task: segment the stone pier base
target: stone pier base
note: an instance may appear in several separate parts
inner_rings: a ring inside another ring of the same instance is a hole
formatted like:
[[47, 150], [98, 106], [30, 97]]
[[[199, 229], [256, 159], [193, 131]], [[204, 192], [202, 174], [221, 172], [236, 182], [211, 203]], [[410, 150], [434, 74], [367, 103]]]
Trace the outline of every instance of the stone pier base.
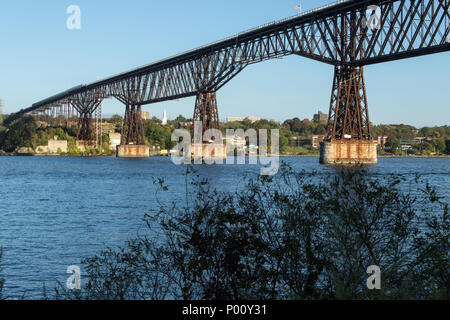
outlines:
[[323, 141], [320, 146], [320, 164], [330, 164], [345, 165], [360, 164], [373, 165], [377, 164], [377, 142], [370, 140], [354, 140], [352, 139], [348, 140], [345, 139], [341, 140]]
[[96, 142], [95, 140], [91, 140], [87, 141], [83, 140], [77, 140], [76, 142], [76, 146], [81, 152], [85, 152], [86, 151], [86, 147], [93, 148], [95, 148]]
[[194, 161], [199, 158], [203, 159], [203, 162], [218, 162], [226, 160], [227, 156], [226, 151], [226, 145], [209, 143], [197, 144], [193, 143], [191, 146], [192, 153]]
[[116, 156], [120, 158], [145, 158], [150, 156], [149, 150], [149, 146], [145, 145], [118, 145], [116, 151]]

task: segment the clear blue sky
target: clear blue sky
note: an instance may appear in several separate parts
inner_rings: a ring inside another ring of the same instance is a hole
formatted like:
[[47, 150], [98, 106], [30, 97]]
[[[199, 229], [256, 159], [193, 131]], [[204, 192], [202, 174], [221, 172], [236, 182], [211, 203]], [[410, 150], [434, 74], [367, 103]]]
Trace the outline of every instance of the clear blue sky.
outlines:
[[[305, 0], [301, 1], [283, 0], [191, 0], [177, 0], [167, 1], [145, 0], [110, 1], [104, 0], [16, 0], [0, 2], [0, 97], [4, 102], [4, 113], [10, 113], [29, 106], [39, 100], [82, 83], [86, 83], [221, 39], [247, 29], [296, 14], [294, 6], [300, 3], [305, 11], [332, 1]], [[292, 117], [309, 118], [318, 110], [328, 112], [333, 71], [331, 66], [303, 58], [291, 56], [281, 60], [269, 61], [251, 66], [242, 72], [218, 93], [220, 118], [252, 115], [281, 121]], [[405, 123], [417, 126], [450, 125], [450, 52], [366, 67], [366, 79], [371, 119], [374, 123]], [[160, 118], [164, 109], [172, 119], [179, 114], [192, 118], [194, 97], [146, 106], [145, 110]], [[66, 8], [72, 4], [80, 6], [82, 13], [82, 30], [72, 32], [66, 28]], [[104, 114], [123, 113], [123, 105], [113, 100], [106, 100], [104, 104]]]

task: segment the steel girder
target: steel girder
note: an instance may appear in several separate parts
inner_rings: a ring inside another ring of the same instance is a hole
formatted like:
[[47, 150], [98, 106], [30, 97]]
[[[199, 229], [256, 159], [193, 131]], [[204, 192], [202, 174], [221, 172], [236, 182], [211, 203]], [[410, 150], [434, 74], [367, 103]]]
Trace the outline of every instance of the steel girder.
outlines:
[[121, 145], [144, 145], [146, 144], [144, 132], [144, 128], [142, 119], [141, 106], [139, 105], [132, 105], [126, 104], [126, 108], [124, 120], [121, 135]]
[[367, 100], [364, 77], [363, 67], [346, 66], [336, 67], [335, 70], [327, 130], [327, 139], [350, 139], [367, 140], [371, 139], [371, 132]]
[[[202, 134], [210, 129], [219, 129], [219, 120], [217, 103], [216, 96], [215, 92], [211, 93], [208, 92], [204, 93], [200, 93], [197, 95], [196, 102], [193, 119], [194, 123], [197, 121], [201, 123]], [[192, 128], [192, 137], [194, 137], [194, 125]]]
[[133, 76], [125, 80], [119, 80], [107, 85], [101, 87], [107, 96], [115, 97], [124, 103], [137, 104], [143, 105], [197, 95], [198, 92], [215, 92], [228, 82], [236, 75], [243, 70], [247, 63], [236, 60], [236, 50], [225, 50], [227, 51], [215, 52], [197, 59], [178, 64], [152, 72], [139, 75]]
[[67, 101], [68, 104], [72, 105], [74, 109], [78, 112], [79, 116], [78, 121], [78, 127], [77, 140], [90, 141], [93, 139], [93, 135], [92, 122], [93, 114], [97, 109], [101, 105], [102, 99], [99, 95], [92, 95], [92, 92], [82, 92], [73, 96], [69, 99]]
[[[341, 41], [340, 50], [340, 58], [343, 63], [362, 66], [377, 63], [413, 57], [440, 52], [450, 51], [450, 0], [406, 0], [384, 1], [366, 1], [372, 5], [379, 6], [375, 11], [371, 10], [366, 11], [366, 6], [361, 10], [355, 10], [342, 17], [348, 28], [346, 35], [342, 33], [342, 27], [339, 32]], [[367, 21], [372, 18], [376, 21], [372, 28], [368, 28]]]

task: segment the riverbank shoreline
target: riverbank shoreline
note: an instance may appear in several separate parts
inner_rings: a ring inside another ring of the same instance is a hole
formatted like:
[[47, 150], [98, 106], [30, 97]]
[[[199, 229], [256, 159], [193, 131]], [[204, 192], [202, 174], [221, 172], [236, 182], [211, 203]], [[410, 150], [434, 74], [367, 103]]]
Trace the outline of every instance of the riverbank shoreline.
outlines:
[[54, 157], [103, 157], [115, 157], [115, 155], [108, 155], [104, 154], [100, 155], [91, 155], [63, 154], [23, 154], [7, 153], [3, 153], [5, 154], [0, 154], [0, 157]]
[[[30, 154], [8, 153], [0, 153], [0, 157], [116, 157], [116, 155], [109, 155], [103, 154], [99, 155], [65, 154]], [[416, 159], [433, 158], [450, 158], [450, 155], [378, 155], [378, 158], [404, 158], [411, 159], [418, 158]], [[283, 154], [278, 157], [285, 158], [319, 158], [319, 155], [295, 155]], [[155, 157], [170, 157], [167, 155], [151, 155], [150, 158]], [[274, 157], [274, 155], [270, 155], [270, 157]]]

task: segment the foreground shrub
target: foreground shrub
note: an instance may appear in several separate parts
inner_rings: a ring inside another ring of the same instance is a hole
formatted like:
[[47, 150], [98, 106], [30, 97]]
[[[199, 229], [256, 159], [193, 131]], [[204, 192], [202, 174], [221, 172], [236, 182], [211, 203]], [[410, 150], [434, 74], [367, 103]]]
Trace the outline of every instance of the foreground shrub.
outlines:
[[[185, 203], [173, 203], [170, 207], [161, 206], [159, 213], [144, 217], [151, 236], [136, 238], [121, 249], [108, 249], [84, 261], [84, 273], [89, 276], [81, 291], [69, 292], [62, 287], [56, 289], [56, 299], [421, 299], [450, 298], [448, 272], [450, 268], [448, 239], [450, 228], [448, 206], [427, 183], [417, 178], [411, 181], [401, 176], [372, 176], [362, 169], [337, 171], [335, 175], [325, 176], [314, 173], [297, 173], [284, 166], [276, 177], [250, 177], [233, 192], [213, 189], [208, 180], [188, 172]], [[372, 265], [380, 266], [382, 274], [381, 290], [367, 290], [367, 268]], [[163, 181], [159, 180], [160, 191], [168, 191]]]
[[[0, 300], [2, 299], [3, 295], [2, 295], [4, 283], [6, 281], [0, 277]], [[2, 253], [2, 248], [0, 248], [0, 274], [1, 276], [1, 270], [2, 272], [1, 265], [2, 257], [3, 251]]]

